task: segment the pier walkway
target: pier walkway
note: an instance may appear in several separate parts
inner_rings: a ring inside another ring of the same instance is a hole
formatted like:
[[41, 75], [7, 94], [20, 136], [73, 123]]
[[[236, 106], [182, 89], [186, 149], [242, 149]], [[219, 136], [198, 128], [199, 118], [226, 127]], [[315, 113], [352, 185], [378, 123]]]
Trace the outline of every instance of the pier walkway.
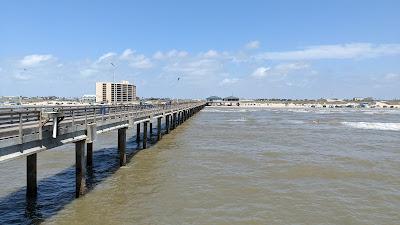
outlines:
[[[195, 101], [188, 101], [166, 105], [129, 105], [107, 106], [69, 107], [62, 107], [56, 108], [52, 107], [36, 108], [28, 107], [24, 108], [0, 109], [0, 163], [22, 157], [27, 157], [27, 198], [37, 197], [37, 154], [42, 151], [48, 150], [65, 144], [74, 143], [76, 160], [76, 198], [85, 193], [85, 180], [86, 168], [93, 165], [93, 146], [98, 134], [118, 130], [118, 147], [120, 166], [126, 165], [126, 129], [136, 127], [136, 142], [142, 142], [143, 149], [147, 148], [148, 132], [151, 137], [153, 130], [153, 122], [156, 122], [157, 140], [162, 139], [162, 126], [166, 134], [205, 107], [205, 102]], [[143, 132], [140, 131], [143, 126]]]

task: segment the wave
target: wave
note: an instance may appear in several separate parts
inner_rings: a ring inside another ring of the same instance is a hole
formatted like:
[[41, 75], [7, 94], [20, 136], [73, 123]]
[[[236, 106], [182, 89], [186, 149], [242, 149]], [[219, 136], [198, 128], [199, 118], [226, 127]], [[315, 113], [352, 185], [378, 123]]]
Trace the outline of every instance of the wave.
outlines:
[[248, 121], [244, 118], [240, 118], [242, 119], [234, 119], [226, 120], [229, 122], [244, 122]]
[[364, 129], [383, 130], [396, 131], [400, 131], [400, 123], [389, 123], [371, 122], [342, 122], [342, 124], [353, 128]]

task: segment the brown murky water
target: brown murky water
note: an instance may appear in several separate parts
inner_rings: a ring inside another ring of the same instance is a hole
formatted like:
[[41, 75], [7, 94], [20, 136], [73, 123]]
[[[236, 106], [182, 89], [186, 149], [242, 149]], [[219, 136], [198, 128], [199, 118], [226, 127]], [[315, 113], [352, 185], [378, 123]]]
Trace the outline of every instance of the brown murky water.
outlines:
[[[79, 200], [74, 200], [74, 154], [72, 145], [39, 154], [39, 196], [37, 202], [27, 205], [24, 198], [25, 173], [24, 160], [19, 160], [0, 165], [1, 180], [0, 200], [1, 224], [43, 222], [47, 224], [348, 224], [400, 224], [400, 112], [388, 110], [313, 110], [241, 109], [207, 108], [186, 122], [149, 149], [139, 152], [133, 156], [127, 166], [117, 170], [116, 133], [99, 136], [95, 149], [95, 167], [88, 179], [92, 190]], [[133, 134], [129, 133], [129, 147], [132, 154], [135, 148]]]

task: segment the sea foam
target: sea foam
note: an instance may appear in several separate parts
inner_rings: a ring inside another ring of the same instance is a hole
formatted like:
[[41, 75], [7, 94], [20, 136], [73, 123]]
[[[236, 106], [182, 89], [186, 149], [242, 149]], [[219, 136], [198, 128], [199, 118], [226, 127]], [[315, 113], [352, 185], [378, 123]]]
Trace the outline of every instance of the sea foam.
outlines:
[[382, 130], [399, 131], [400, 129], [400, 123], [389, 123], [371, 122], [342, 122], [342, 124], [343, 124], [350, 127], [361, 129], [365, 129]]

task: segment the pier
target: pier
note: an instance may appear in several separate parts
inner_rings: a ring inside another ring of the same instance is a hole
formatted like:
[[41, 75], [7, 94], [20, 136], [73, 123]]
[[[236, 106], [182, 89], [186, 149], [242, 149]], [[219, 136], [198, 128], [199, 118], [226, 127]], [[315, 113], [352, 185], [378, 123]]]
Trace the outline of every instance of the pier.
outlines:
[[26, 196], [31, 199], [37, 197], [37, 153], [67, 144], [75, 144], [76, 198], [84, 194], [86, 190], [86, 169], [93, 166], [93, 147], [99, 134], [117, 130], [119, 166], [124, 166], [126, 162], [126, 130], [136, 128], [136, 142], [145, 150], [148, 146], [148, 139], [153, 136], [153, 123], [155, 123], [157, 140], [161, 140], [163, 134], [167, 134], [199, 111], [205, 106], [205, 102], [195, 101], [183, 102], [165, 105], [128, 105], [106, 106], [74, 107], [62, 107], [28, 108], [0, 109], [0, 163], [23, 157], [26, 157], [26, 177], [27, 181]]

